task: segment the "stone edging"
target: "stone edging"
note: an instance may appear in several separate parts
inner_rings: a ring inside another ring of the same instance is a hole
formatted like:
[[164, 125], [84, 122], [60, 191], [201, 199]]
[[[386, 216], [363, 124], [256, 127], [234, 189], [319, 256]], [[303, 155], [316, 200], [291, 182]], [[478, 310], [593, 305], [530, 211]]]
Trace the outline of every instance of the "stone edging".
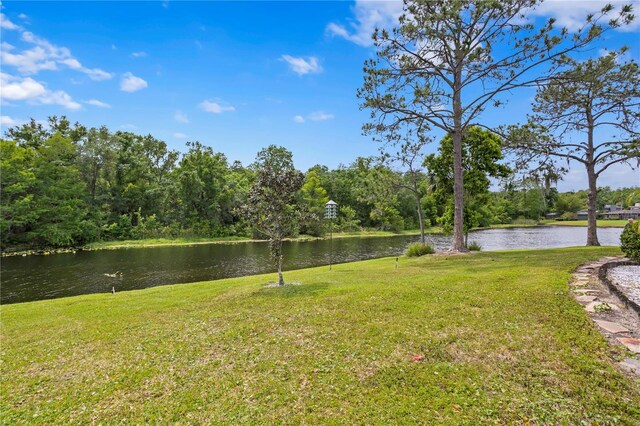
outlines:
[[626, 358], [618, 364], [626, 373], [640, 378], [640, 307], [632, 301], [614, 284], [607, 277], [607, 270], [616, 266], [634, 265], [634, 263], [625, 258], [617, 257], [605, 257], [597, 261], [582, 265], [574, 272], [569, 284], [573, 296], [584, 308], [591, 320], [595, 323], [602, 334], [613, 344], [617, 345], [622, 344], [634, 355]]

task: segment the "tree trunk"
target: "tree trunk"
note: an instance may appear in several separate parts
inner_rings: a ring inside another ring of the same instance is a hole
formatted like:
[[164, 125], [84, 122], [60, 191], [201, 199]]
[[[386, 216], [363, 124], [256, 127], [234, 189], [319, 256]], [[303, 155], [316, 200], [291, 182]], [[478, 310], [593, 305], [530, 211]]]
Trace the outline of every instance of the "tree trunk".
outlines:
[[596, 184], [597, 180], [593, 164], [588, 164], [587, 169], [589, 189], [588, 194], [588, 207], [587, 246], [600, 246], [597, 234], [597, 188]]
[[285, 284], [282, 271], [283, 256], [281, 254], [278, 259], [278, 268], [279, 286], [284, 286]]
[[596, 211], [597, 205], [597, 185], [596, 187], [597, 176], [595, 172], [594, 149], [594, 124], [590, 108], [587, 111], [587, 125], [588, 123], [587, 133], [588, 141], [587, 162], [586, 166], [587, 170], [589, 190], [588, 193], [588, 201], [587, 246], [600, 246], [597, 235]]
[[420, 240], [422, 244], [426, 244], [425, 231], [423, 215], [423, 212], [421, 204], [421, 200], [419, 192], [416, 190], [414, 193], [416, 198], [417, 206], [417, 210], [419, 222], [420, 234]]
[[463, 213], [464, 209], [463, 192], [464, 191], [463, 180], [462, 149], [462, 135], [463, 131], [462, 126], [461, 82], [462, 76], [462, 71], [458, 68], [455, 72], [454, 81], [453, 107], [454, 117], [453, 148], [453, 161], [454, 183], [453, 193], [454, 201], [453, 251], [466, 252], [467, 250], [464, 243], [464, 222]]

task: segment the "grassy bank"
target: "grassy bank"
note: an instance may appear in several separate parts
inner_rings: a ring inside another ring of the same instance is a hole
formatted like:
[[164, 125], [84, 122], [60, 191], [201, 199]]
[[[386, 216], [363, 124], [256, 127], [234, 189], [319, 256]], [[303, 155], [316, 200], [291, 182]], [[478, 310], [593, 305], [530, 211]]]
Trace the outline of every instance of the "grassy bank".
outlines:
[[[115, 241], [97, 242], [86, 245], [83, 249], [90, 250], [113, 249], [124, 248], [137, 248], [154, 247], [170, 245], [174, 246], [223, 243], [242, 242], [250, 242], [261, 241], [243, 237], [220, 237], [218, 238], [188, 238], [166, 239], [165, 238], [133, 240]], [[397, 233], [388, 231], [365, 231], [343, 232], [335, 232], [332, 238], [365, 237], [380, 237], [400, 235], [419, 235], [419, 230], [406, 230]], [[307, 235], [302, 235], [295, 238], [290, 238], [287, 240], [308, 240], [323, 239]], [[428, 232], [433, 233], [441, 232], [441, 228], [437, 227], [431, 227]]]
[[481, 253], [449, 257], [401, 258], [398, 271], [393, 270], [395, 259], [382, 259], [303, 270], [285, 273], [285, 278], [300, 285], [266, 289], [274, 274], [102, 295], [92, 295], [0, 307], [2, 327], [1, 406], [4, 424], [180, 423], [325, 424], [487, 424], [549, 424], [610, 423], [633, 424], [640, 416], [639, 385], [623, 377], [612, 365], [611, 357], [622, 356], [619, 347], [612, 350], [568, 292], [567, 279], [578, 264], [620, 251], [613, 248], [574, 248], [567, 249]]
[[[541, 220], [541, 224], [547, 225], [566, 226], [580, 226], [587, 227], [587, 220], [558, 221], [551, 219], [547, 219], [542, 221]], [[610, 227], [623, 228], [627, 223], [627, 219], [621, 220], [597, 220], [597, 227], [603, 228]]]
[[[241, 237], [232, 236], [215, 238], [207, 237], [177, 238], [156, 238], [133, 240], [104, 241], [91, 243], [84, 246], [82, 250], [96, 250], [130, 248], [145, 248], [165, 246], [185, 246], [205, 244], [248, 242], [264, 241]], [[509, 224], [497, 224], [484, 228], [474, 228], [474, 230], [505, 228], [533, 227], [543, 225], [572, 226], [586, 226], [586, 221], [565, 221], [545, 220], [538, 223], [533, 221]], [[420, 231], [416, 229], [398, 232], [384, 231], [373, 231], [335, 232], [332, 238], [367, 237], [384, 237], [402, 235], [419, 235]], [[28, 250], [2, 253], [3, 256], [13, 256], [61, 253], [75, 251], [74, 247], [58, 249]], [[624, 227], [626, 220], [609, 220], [607, 221], [598, 221], [598, 227]], [[441, 227], [435, 226], [425, 229], [426, 234], [437, 234], [443, 232]], [[322, 238], [304, 235], [294, 238], [288, 240], [313, 240]]]

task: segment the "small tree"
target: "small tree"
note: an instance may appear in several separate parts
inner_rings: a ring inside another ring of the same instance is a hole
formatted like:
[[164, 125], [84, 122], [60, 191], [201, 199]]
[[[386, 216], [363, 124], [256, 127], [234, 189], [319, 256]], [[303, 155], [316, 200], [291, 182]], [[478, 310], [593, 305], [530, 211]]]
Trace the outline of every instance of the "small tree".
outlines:
[[245, 216], [255, 229], [269, 238], [269, 244], [270, 252], [278, 271], [280, 287], [285, 284], [282, 272], [282, 265], [283, 261], [282, 246], [283, 239], [295, 231], [298, 220], [299, 212], [295, 205], [297, 192], [301, 189], [304, 181], [304, 175], [295, 169], [292, 158], [292, 153], [285, 148], [272, 145], [258, 152], [254, 165], [256, 177], [247, 197], [247, 202], [242, 209]]

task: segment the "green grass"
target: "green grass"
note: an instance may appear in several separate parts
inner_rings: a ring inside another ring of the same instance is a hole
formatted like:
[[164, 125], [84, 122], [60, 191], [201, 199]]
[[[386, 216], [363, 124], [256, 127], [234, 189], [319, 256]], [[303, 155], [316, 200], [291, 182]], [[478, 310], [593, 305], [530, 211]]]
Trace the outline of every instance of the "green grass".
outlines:
[[215, 238], [209, 237], [173, 238], [154, 238], [135, 240], [122, 240], [114, 241], [94, 242], [86, 245], [84, 248], [88, 250], [113, 249], [122, 248], [147, 247], [154, 247], [168, 245], [183, 245], [204, 244], [241, 241], [250, 241], [250, 239], [245, 237], [228, 236]]
[[[257, 241], [244, 237], [231, 236], [229, 237], [219, 237], [215, 238], [207, 237], [177, 238], [173, 239], [169, 238], [157, 238], [134, 240], [127, 240], [96, 242], [88, 244], [83, 249], [90, 250], [112, 249], [127, 248], [142, 248], [163, 246], [170, 245], [177, 246], [184, 245], [209, 244], [235, 242], [246, 242]], [[382, 237], [398, 235], [419, 235], [419, 230], [406, 230], [399, 232], [364, 230], [366, 231], [342, 232], [334, 232], [333, 238], [359, 237]], [[319, 238], [307, 235], [302, 235], [295, 238], [290, 238], [290, 240], [313, 240]], [[438, 233], [442, 232], [441, 227], [431, 227], [426, 230], [427, 233]], [[325, 238], [329, 238], [327, 233]]]
[[3, 424], [239, 424], [528, 424], [636, 424], [640, 416], [640, 385], [620, 375], [611, 360], [622, 356], [622, 349], [610, 347], [567, 290], [570, 273], [581, 263], [621, 252], [613, 248], [574, 248], [548, 250], [477, 253], [463, 256], [428, 256], [401, 260], [396, 272], [394, 257], [319, 268], [285, 272], [285, 279], [300, 284], [266, 289], [274, 274], [109, 294], [91, 295], [1, 306], [1, 415]]
[[[587, 226], [587, 221], [585, 220], [558, 221], [552, 219], [546, 219], [542, 221], [541, 220], [541, 224], [547, 225], [568, 226]], [[597, 227], [624, 227], [627, 223], [626, 218], [621, 220], [597, 220]]]

